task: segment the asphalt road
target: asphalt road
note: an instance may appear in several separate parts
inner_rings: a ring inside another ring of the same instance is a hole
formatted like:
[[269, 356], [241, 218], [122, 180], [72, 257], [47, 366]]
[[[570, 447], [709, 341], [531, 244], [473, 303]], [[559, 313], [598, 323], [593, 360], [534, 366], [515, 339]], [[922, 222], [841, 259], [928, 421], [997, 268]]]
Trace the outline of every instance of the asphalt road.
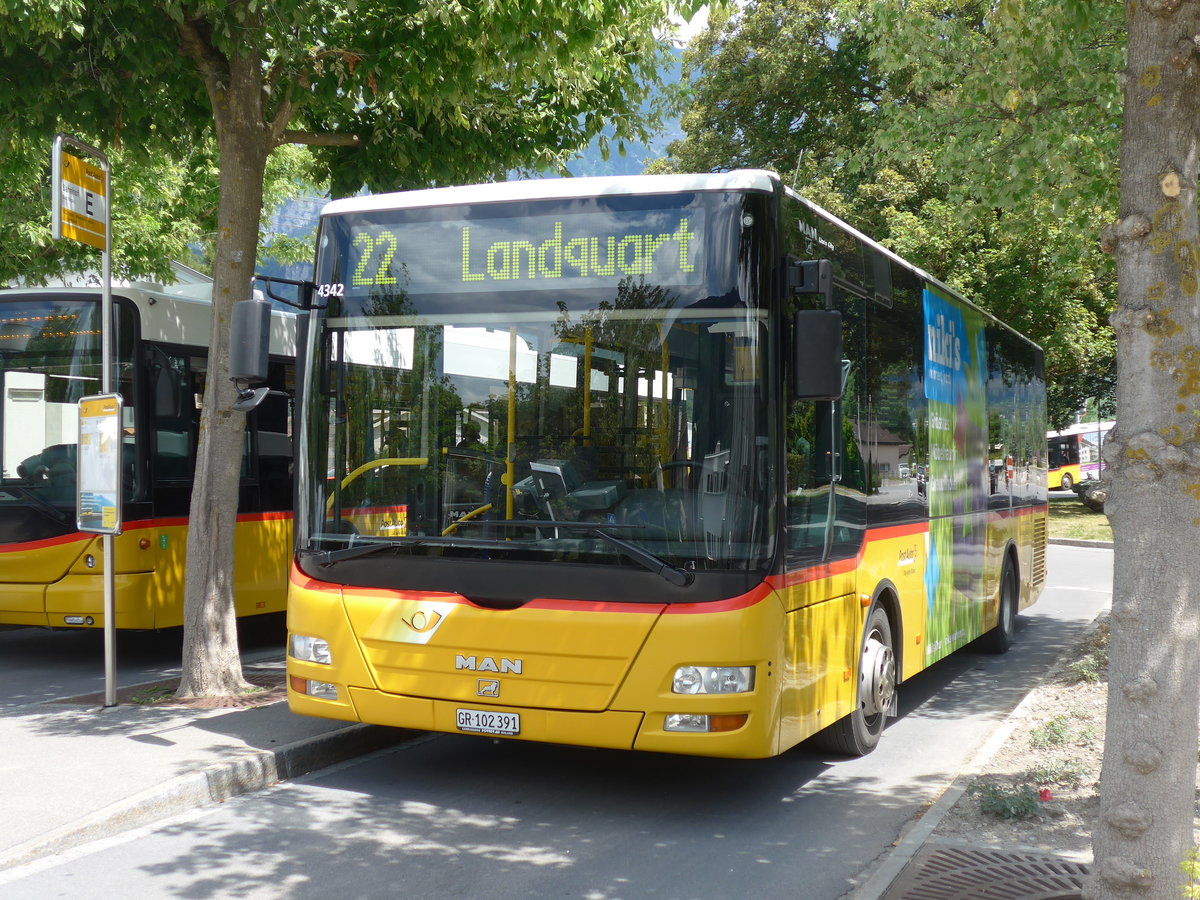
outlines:
[[863, 759], [834, 759], [802, 747], [771, 760], [746, 762], [698, 759], [538, 745], [461, 736], [430, 735], [294, 782], [0, 874], [0, 894], [9, 900], [59, 897], [430, 898], [577, 898], [583, 900], [774, 898], [836, 900], [888, 850], [906, 824], [936, 798], [1056, 658], [1073, 644], [1110, 598], [1112, 551], [1055, 546], [1049, 550], [1050, 583], [1040, 602], [1020, 617], [1017, 644], [1002, 658], [963, 651], [901, 686], [900, 717], [891, 723], [877, 751]]

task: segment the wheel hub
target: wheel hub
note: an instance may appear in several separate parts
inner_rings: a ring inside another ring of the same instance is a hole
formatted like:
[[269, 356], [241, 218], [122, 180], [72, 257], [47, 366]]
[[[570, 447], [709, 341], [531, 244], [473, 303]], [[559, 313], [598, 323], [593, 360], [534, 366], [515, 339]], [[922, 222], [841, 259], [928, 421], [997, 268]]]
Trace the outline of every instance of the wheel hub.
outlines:
[[867, 640], [863, 653], [862, 662], [860, 701], [864, 715], [873, 716], [886, 712], [891, 707], [896, 685], [896, 672], [895, 659], [892, 649], [885, 643], [880, 640], [878, 634], [873, 633]]

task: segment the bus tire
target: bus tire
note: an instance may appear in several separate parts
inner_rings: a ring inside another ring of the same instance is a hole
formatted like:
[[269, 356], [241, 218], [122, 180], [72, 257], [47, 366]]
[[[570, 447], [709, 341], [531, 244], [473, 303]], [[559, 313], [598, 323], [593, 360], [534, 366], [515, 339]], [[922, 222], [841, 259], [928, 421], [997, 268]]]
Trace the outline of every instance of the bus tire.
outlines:
[[891, 624], [885, 611], [876, 605], [868, 615], [859, 654], [859, 675], [855, 710], [818, 734], [815, 742], [823, 749], [848, 756], [863, 756], [871, 752], [878, 744], [894, 699], [897, 679], [897, 668]]
[[1007, 652], [1014, 642], [1020, 589], [1016, 569], [1010, 558], [1006, 558], [1003, 566], [999, 588], [998, 621], [995, 627], [980, 638], [979, 649], [984, 653], [1001, 654]]
[[1069, 491], [1073, 489], [1074, 484], [1072, 476], [1068, 473], [1064, 473], [1061, 478], [1060, 486], [1062, 490]]

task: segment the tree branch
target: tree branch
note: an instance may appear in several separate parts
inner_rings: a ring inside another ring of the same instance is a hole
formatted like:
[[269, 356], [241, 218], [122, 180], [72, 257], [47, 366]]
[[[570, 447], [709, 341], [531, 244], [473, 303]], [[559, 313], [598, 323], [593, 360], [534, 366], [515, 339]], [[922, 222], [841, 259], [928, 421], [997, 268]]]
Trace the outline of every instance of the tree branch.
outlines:
[[283, 136], [287, 133], [287, 125], [291, 120], [294, 109], [290, 88], [284, 94], [270, 119], [268, 125], [272, 149], [286, 143], [292, 143]]
[[211, 41], [211, 32], [206, 23], [199, 19], [187, 19], [177, 25], [182, 50], [197, 66], [216, 114], [218, 107], [217, 100], [223, 90], [229, 86], [229, 67], [228, 60], [216, 50]]
[[322, 133], [292, 130], [285, 130], [280, 135], [279, 144], [289, 143], [313, 146], [362, 147], [362, 139], [355, 134], [329, 133]]

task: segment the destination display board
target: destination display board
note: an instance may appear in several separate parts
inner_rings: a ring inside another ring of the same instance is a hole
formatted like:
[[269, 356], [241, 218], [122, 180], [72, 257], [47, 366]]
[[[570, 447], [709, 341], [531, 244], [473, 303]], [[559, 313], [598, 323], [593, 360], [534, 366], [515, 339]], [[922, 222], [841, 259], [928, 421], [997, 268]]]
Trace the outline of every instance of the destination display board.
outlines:
[[339, 247], [336, 275], [318, 287], [318, 295], [334, 297], [384, 293], [453, 293], [510, 290], [535, 291], [611, 287], [629, 278], [657, 285], [678, 286], [701, 284], [705, 276], [705, 209], [672, 209], [571, 212], [535, 216], [409, 221], [387, 212], [350, 216], [337, 227]]

